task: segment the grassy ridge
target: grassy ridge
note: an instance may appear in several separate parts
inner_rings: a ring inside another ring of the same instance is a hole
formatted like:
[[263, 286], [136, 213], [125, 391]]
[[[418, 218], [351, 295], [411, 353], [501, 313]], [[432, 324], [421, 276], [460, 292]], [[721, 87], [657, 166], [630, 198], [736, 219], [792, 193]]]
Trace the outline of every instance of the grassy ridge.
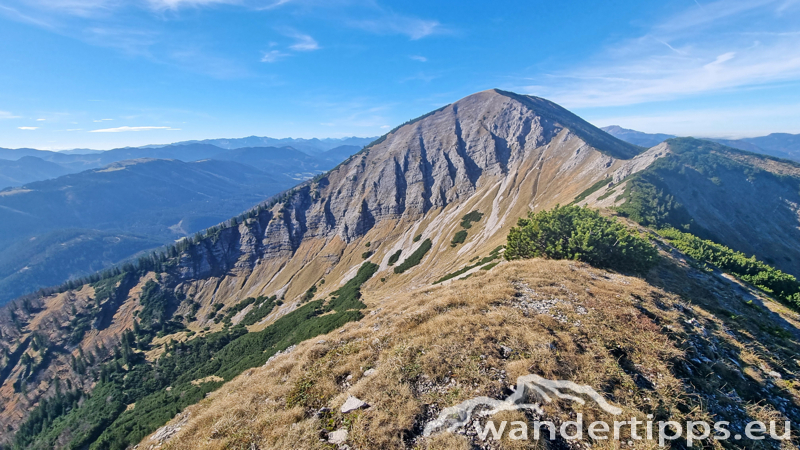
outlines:
[[697, 260], [711, 264], [755, 286], [795, 309], [800, 311], [800, 282], [794, 277], [770, 266], [752, 256], [748, 257], [744, 254], [712, 241], [702, 239], [689, 233], [685, 233], [673, 228], [660, 231], [661, 235], [682, 252]]

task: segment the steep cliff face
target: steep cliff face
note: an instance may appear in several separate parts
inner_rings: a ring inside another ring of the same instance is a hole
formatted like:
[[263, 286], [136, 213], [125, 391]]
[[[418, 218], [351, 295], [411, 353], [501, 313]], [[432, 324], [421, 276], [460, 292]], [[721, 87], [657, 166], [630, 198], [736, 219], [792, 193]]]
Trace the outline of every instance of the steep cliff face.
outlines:
[[[388, 221], [412, 223], [432, 212], [439, 213], [449, 207], [470, 204], [478, 194], [494, 196], [491, 212], [496, 223], [500, 215], [506, 218], [508, 206], [539, 207], [571, 201], [575, 193], [604, 177], [621, 163], [611, 155], [633, 154], [639, 149], [611, 137], [557, 106], [541, 99], [526, 98], [493, 90], [475, 94], [397, 129], [321, 178], [297, 188], [287, 200], [235, 229], [225, 229], [213, 251], [205, 245], [181, 258], [181, 276], [186, 281], [229, 272], [241, 275], [256, 269], [259, 263], [276, 267], [276, 261], [292, 257], [303, 244], [311, 240], [353, 242]], [[607, 145], [599, 150], [586, 142], [596, 141]], [[568, 128], [565, 124], [575, 125], [578, 131]]]
[[[328, 237], [335, 233], [348, 243], [363, 234], [377, 223], [386, 219], [417, 218], [429, 211], [468, 199], [481, 189], [500, 178], [526, 175], [520, 171], [525, 162], [536, 161], [540, 169], [549, 158], [564, 161], [558, 172], [566, 173], [590, 161], [591, 169], [600, 171], [614, 164], [614, 158], [603, 154], [628, 154], [631, 146], [608, 136], [596, 129], [573, 131], [565, 124], [583, 122], [574, 115], [567, 122], [553, 112], [557, 105], [538, 99], [527, 98], [527, 102], [494, 90], [475, 94], [400, 128], [332, 172], [309, 189], [301, 191], [302, 199], [296, 197], [290, 206], [292, 217], [301, 222], [293, 225], [315, 237]], [[607, 148], [598, 150], [586, 142], [592, 140], [606, 139]]]

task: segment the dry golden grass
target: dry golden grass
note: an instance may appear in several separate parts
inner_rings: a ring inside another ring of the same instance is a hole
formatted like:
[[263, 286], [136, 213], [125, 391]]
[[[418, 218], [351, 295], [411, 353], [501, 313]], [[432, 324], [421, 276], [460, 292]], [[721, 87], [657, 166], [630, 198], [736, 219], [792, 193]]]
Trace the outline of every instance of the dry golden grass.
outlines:
[[[651, 413], [664, 420], [740, 420], [744, 418], [785, 418], [776, 406], [763, 398], [782, 398], [795, 408], [800, 402], [794, 384], [764, 381], [774, 366], [787, 373], [797, 345], [787, 338], [775, 350], [748, 340], [749, 336], [771, 343], [758, 328], [761, 319], [756, 317], [744, 325], [714, 313], [723, 308], [717, 296], [733, 294], [733, 289], [721, 283], [714, 292], [698, 288], [686, 274], [687, 269], [670, 263], [650, 279], [677, 278], [694, 294], [684, 297], [655, 287], [641, 279], [611, 274], [572, 262], [532, 260], [505, 264], [449, 285], [422, 289], [374, 304], [368, 292], [366, 301], [373, 310], [362, 321], [346, 325], [344, 329], [301, 344], [291, 353], [241, 375], [190, 409], [190, 420], [165, 446], [170, 449], [293, 448], [299, 449], [332, 448], [325, 440], [327, 433], [343, 427], [349, 430], [348, 445], [362, 449], [422, 448], [470, 448], [467, 437], [445, 433], [426, 439], [419, 438], [421, 426], [441, 409], [480, 395], [502, 398], [518, 376], [534, 373], [549, 379], [562, 379], [590, 385], [624, 410], [624, 416], [644, 420]], [[614, 420], [596, 407], [567, 404], [560, 401], [544, 405], [547, 417], [558, 422], [569, 418], [570, 412], [581, 412], [586, 423], [599, 419]], [[547, 314], [524, 313], [520, 306], [520, 290], [537, 299], [561, 299]], [[370, 408], [343, 416], [338, 410], [350, 394], [370, 403]], [[500, 448], [539, 448], [540, 443], [502, 439]], [[597, 442], [593, 448], [615, 448], [612, 444]], [[500, 345], [514, 349], [504, 358]], [[635, 448], [658, 448], [654, 441]], [[733, 389], [740, 398], [722, 395]], [[364, 372], [373, 367], [376, 373], [364, 377]], [[316, 413], [324, 406], [332, 411]], [[145, 439], [144, 448], [154, 443]]]

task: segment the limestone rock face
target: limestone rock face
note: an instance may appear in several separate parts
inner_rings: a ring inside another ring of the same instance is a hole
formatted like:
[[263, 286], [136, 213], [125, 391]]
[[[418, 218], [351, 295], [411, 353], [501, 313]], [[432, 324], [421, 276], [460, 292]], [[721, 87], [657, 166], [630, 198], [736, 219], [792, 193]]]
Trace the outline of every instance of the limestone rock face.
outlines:
[[185, 255], [188, 262], [181, 266], [183, 279], [195, 279], [232, 272], [239, 273], [251, 270], [255, 261], [290, 256], [309, 238], [332, 239], [336, 237], [347, 243], [364, 235], [378, 223], [385, 220], [419, 218], [431, 210], [467, 200], [485, 185], [507, 177], [518, 177], [520, 171], [539, 170], [544, 166], [557, 163], [555, 176], [576, 171], [590, 179], [604, 176], [621, 156], [632, 156], [640, 149], [610, 136], [555, 104], [543, 99], [490, 90], [472, 95], [400, 127], [319, 179], [305, 183], [294, 190], [287, 200], [236, 228], [224, 229], [212, 245], [204, 245], [195, 255]]

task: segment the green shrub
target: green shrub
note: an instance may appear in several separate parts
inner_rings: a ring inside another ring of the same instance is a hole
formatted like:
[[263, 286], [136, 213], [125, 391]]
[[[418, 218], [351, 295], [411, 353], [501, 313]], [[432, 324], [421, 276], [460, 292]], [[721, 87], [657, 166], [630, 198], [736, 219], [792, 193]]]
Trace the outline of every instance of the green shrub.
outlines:
[[432, 247], [432, 243], [430, 239], [426, 239], [403, 263], [393, 269], [395, 273], [400, 274], [415, 266], [419, 264], [424, 256]]
[[434, 285], [451, 279], [461, 275], [478, 266], [482, 264], [480, 261], [478, 264], [468, 265], [454, 272], [448, 274], [437, 280], [433, 283]]
[[576, 197], [571, 204], [576, 204], [586, 199], [590, 195], [602, 188], [608, 185], [613, 179], [612, 177], [607, 177], [595, 183]]
[[419, 241], [421, 239], [422, 235], [423, 234], [420, 234], [418, 235], [413, 238], [413, 242], [415, 243]]
[[758, 260], [753, 256], [749, 258], [744, 254], [712, 241], [702, 239], [689, 233], [682, 232], [672, 227], [658, 232], [680, 251], [699, 261], [709, 263], [755, 286], [796, 309], [800, 309], [800, 284], [794, 276], [785, 273]]
[[306, 292], [303, 297], [302, 296], [301, 302], [306, 302], [312, 300], [317, 290], [317, 286], [316, 285], [312, 285]]
[[363, 260], [364, 259], [368, 259], [371, 255], [372, 257], [373, 252], [371, 251], [367, 251], [361, 254]]
[[657, 263], [657, 252], [648, 240], [633, 233], [626, 227], [616, 221], [602, 217], [596, 210], [574, 206], [557, 207], [552, 210], [529, 214], [527, 219], [519, 219], [517, 227], [512, 228], [509, 232], [505, 255], [508, 260], [538, 257], [553, 259], [564, 259], [579, 260], [597, 267], [612, 269], [624, 272], [645, 273]]
[[243, 310], [248, 306], [258, 301], [261, 301], [265, 299], [264, 297], [255, 298], [249, 297], [241, 301], [235, 305], [228, 309], [224, 317], [221, 321], [228, 323], [230, 323], [233, 317], [237, 314]]
[[465, 242], [467, 235], [468, 234], [466, 230], [459, 230], [454, 236], [451, 241], [451, 247], [454, 247], [461, 243]]
[[400, 255], [401, 257], [402, 250], [401, 248], [400, 250], [398, 250], [393, 254], [389, 257], [388, 264], [389, 266], [393, 266], [399, 259]]
[[240, 323], [245, 326], [253, 325], [261, 320], [269, 314], [274, 309], [277, 297], [274, 295], [268, 298], [260, 296], [256, 299], [258, 303], [247, 313]]
[[476, 210], [469, 213], [462, 217], [462, 221], [460, 225], [465, 229], [471, 228], [472, 222], [476, 222], [481, 220], [484, 214]]

